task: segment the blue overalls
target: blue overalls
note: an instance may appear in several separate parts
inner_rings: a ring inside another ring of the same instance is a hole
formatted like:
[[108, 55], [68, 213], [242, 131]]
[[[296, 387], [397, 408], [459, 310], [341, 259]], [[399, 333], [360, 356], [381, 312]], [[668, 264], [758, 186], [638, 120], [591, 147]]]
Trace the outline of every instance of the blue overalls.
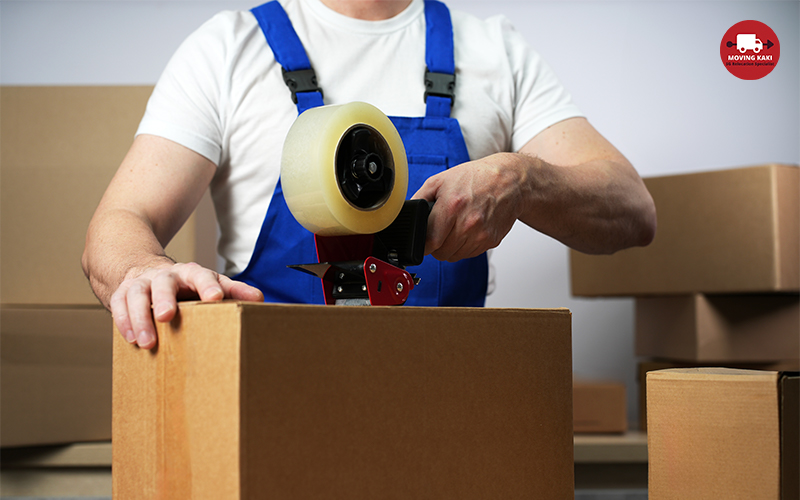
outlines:
[[[320, 279], [286, 267], [291, 264], [303, 264], [317, 261], [313, 234], [301, 226], [291, 214], [286, 204], [279, 181], [275, 189], [250, 262], [245, 270], [233, 278], [260, 288], [268, 302], [325, 304]], [[409, 194], [415, 193], [427, 178], [456, 165], [469, 161], [468, 153], [458, 121], [450, 116], [453, 99], [429, 93], [426, 98], [426, 115], [422, 117], [389, 117], [402, 138], [407, 153], [409, 172]], [[406, 305], [427, 306], [484, 306], [489, 266], [485, 254], [455, 263], [441, 262], [429, 255], [420, 266], [409, 267], [407, 271], [417, 274], [421, 281], [410, 294]], [[286, 73], [312, 69], [305, 51], [286, 13], [277, 0], [273, 0], [252, 10], [278, 62]], [[426, 36], [426, 62], [429, 72], [425, 79], [454, 79], [453, 33], [449, 10], [444, 4], [433, 0], [425, 0]], [[293, 92], [299, 114], [310, 108], [323, 105], [322, 91], [318, 87], [315, 91]]]

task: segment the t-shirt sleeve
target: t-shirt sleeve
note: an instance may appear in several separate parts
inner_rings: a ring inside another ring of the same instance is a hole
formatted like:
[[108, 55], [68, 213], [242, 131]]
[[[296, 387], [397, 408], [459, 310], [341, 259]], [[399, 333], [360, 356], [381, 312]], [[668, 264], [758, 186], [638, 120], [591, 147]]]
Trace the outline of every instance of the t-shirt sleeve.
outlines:
[[563, 87], [553, 70], [536, 51], [532, 49], [507, 18], [500, 16], [498, 20], [501, 24], [506, 51], [513, 76], [515, 88], [515, 104], [511, 146], [513, 151], [517, 151], [539, 133], [552, 125], [568, 118], [583, 116], [578, 107], [574, 104], [568, 91]]
[[216, 16], [203, 25], [183, 42], [170, 60], [158, 81], [150, 98], [143, 118], [136, 133], [156, 135], [178, 143], [202, 155], [218, 165], [221, 157], [223, 131], [221, 113], [224, 102], [225, 82], [224, 77], [226, 37], [224, 13]]

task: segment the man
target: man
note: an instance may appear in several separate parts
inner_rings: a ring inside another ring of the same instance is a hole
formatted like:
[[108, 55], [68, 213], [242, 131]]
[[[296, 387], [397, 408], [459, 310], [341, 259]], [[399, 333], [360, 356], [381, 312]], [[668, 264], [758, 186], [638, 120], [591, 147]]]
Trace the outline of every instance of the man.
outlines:
[[[498, 245], [517, 219], [579, 251], [607, 254], [629, 246], [649, 244], [655, 233], [655, 210], [650, 196], [632, 165], [584, 119], [549, 69], [502, 17], [482, 21], [455, 11], [452, 15], [442, 3], [419, 0], [280, 0], [247, 12], [222, 12], [189, 37], [170, 62], [152, 96], [134, 143], [107, 191], [89, 227], [82, 265], [99, 299], [111, 310], [122, 336], [144, 348], [152, 348], [157, 340], [152, 320], [170, 322], [177, 310], [176, 299], [298, 301], [311, 301], [319, 282], [296, 273], [283, 277], [286, 264], [306, 262], [314, 244], [310, 233], [300, 231], [285, 207], [278, 177], [281, 146], [297, 112], [323, 104], [340, 104], [358, 100], [369, 102], [391, 116], [407, 147], [410, 175], [409, 194], [435, 202], [429, 221], [423, 282], [432, 297], [419, 300], [426, 305], [483, 305], [488, 271], [485, 252]], [[225, 276], [191, 263], [175, 263], [164, 254], [164, 247], [185, 221], [210, 185], [222, 231], [219, 249], [226, 262]], [[292, 95], [281, 73], [312, 69], [322, 90], [312, 87]], [[424, 80], [444, 80], [426, 95]], [[466, 269], [473, 277], [467, 286], [457, 280]], [[455, 95], [447, 89], [456, 74]]]

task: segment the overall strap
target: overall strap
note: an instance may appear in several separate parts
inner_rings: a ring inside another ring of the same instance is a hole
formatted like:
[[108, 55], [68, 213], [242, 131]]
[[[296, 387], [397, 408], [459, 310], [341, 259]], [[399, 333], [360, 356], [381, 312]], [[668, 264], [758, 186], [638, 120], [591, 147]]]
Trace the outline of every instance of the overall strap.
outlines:
[[322, 89], [318, 87], [315, 73], [311, 65], [303, 46], [290, 21], [285, 11], [277, 0], [273, 0], [251, 10], [255, 17], [277, 61], [282, 67], [284, 81], [291, 91], [293, 101], [297, 106], [298, 114], [310, 108], [323, 105]]
[[449, 117], [455, 98], [455, 73], [454, 54], [453, 31], [450, 13], [446, 5], [436, 0], [425, 0], [426, 36], [426, 61], [425, 88], [426, 116]]

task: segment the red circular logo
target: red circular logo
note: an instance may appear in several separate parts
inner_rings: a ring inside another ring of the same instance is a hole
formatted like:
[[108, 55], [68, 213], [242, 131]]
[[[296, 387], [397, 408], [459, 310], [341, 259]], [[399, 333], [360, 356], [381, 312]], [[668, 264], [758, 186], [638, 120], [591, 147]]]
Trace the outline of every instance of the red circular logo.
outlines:
[[728, 71], [736, 77], [746, 80], [756, 80], [764, 77], [774, 69], [780, 56], [780, 44], [774, 31], [766, 24], [753, 20], [746, 20], [733, 25], [723, 36], [720, 46], [720, 53], [722, 61]]

